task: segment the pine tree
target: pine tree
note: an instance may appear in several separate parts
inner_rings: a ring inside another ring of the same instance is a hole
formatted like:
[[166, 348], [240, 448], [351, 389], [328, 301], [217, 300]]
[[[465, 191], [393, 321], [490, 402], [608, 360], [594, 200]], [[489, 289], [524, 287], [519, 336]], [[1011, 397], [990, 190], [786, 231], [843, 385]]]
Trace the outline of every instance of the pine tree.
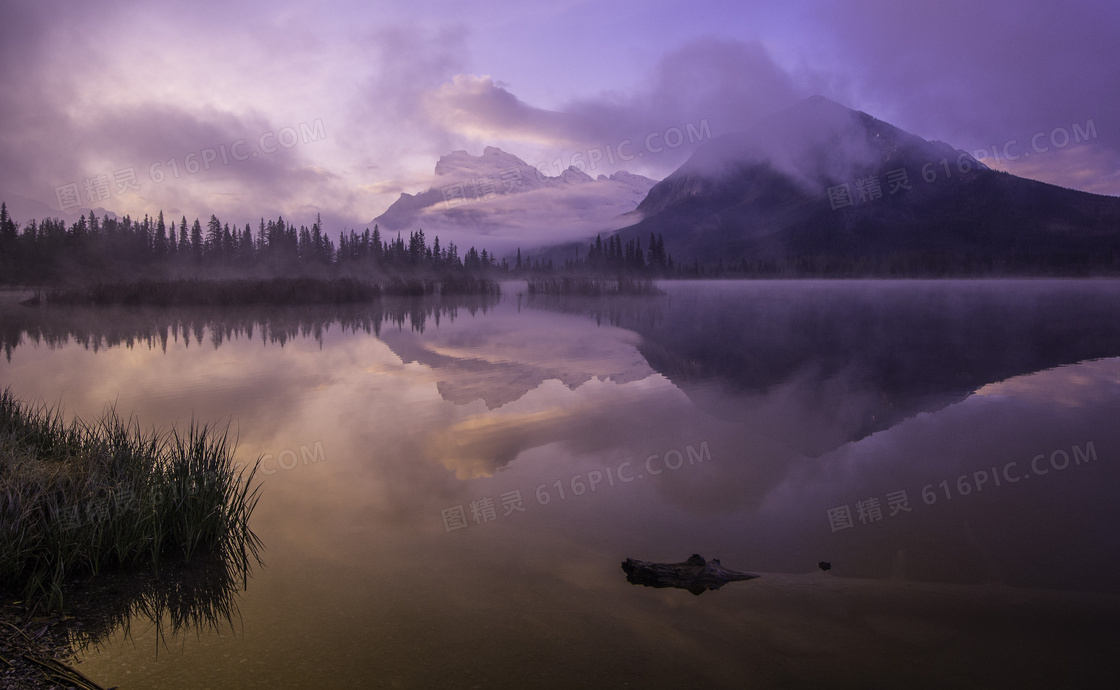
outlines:
[[240, 259], [245, 263], [251, 263], [254, 257], [254, 243], [250, 226], [247, 222], [242, 233], [241, 248], [241, 254]]
[[6, 207], [6, 203], [0, 202], [0, 257], [9, 257], [13, 255], [17, 247], [18, 233], [17, 227], [9, 215]]
[[379, 266], [383, 265], [385, 255], [379, 227], [375, 224], [375, 226], [371, 238], [371, 256], [373, 259], [375, 264]]
[[153, 245], [153, 253], [157, 260], [163, 259], [167, 252], [167, 247], [166, 226], [162, 210], [159, 213], [156, 225], [156, 230]]
[[299, 261], [306, 264], [312, 260], [314, 251], [312, 245], [312, 241], [311, 232], [305, 226], [301, 226], [299, 230], [297, 249]]
[[146, 213], [143, 221], [136, 226], [135, 244], [134, 247], [135, 258], [142, 259], [150, 255], [151, 243], [151, 220]]
[[204, 254], [211, 256], [221, 256], [223, 252], [223, 244], [222, 227], [220, 221], [213, 213], [208, 223], [207, 233], [205, 241], [205, 245]]
[[201, 226], [197, 217], [191, 229], [191, 252], [196, 263], [201, 263], [204, 253], [203, 239]]
[[228, 223], [223, 225], [222, 240], [222, 250], [221, 257], [228, 260], [234, 256], [237, 250], [237, 245]]
[[326, 263], [328, 260], [326, 254], [322, 230], [320, 214], [317, 213], [316, 220], [312, 227], [310, 236], [311, 246], [311, 260]]
[[183, 256], [186, 256], [190, 251], [191, 247], [187, 229], [187, 221], [184, 214], [179, 227], [179, 240], [178, 253]]
[[17, 225], [8, 214], [5, 203], [0, 203], [0, 274], [11, 279], [14, 275], [14, 270], [17, 266], [21, 266], [23, 254]]

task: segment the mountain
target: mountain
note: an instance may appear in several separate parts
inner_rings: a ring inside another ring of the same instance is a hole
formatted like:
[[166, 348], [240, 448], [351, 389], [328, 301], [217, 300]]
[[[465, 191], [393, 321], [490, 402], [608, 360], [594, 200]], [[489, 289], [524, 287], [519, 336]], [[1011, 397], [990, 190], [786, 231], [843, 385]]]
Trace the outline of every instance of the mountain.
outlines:
[[404, 193], [383, 213], [372, 221], [384, 231], [407, 231], [422, 228], [430, 236], [441, 231], [513, 237], [526, 241], [526, 246], [543, 242], [542, 229], [548, 228], [550, 238], [556, 233], [582, 237], [590, 233], [614, 230], [632, 221], [620, 217], [634, 210], [655, 183], [652, 179], [623, 171], [594, 177], [574, 167], [570, 167], [557, 176], [548, 176], [516, 156], [494, 147], [486, 147], [479, 157], [464, 151], [455, 151], [438, 159], [429, 189], [417, 194]]
[[817, 95], [737, 133], [725, 135], [703, 143], [681, 167], [652, 187], [635, 211], [640, 220], [618, 232], [624, 241], [660, 233], [678, 265], [696, 260], [707, 263], [781, 262], [827, 257], [845, 264], [897, 268], [943, 264], [989, 267], [1089, 262], [1120, 267], [1120, 200], [1059, 187], [991, 170], [967, 153], [942, 142], [927, 140]]

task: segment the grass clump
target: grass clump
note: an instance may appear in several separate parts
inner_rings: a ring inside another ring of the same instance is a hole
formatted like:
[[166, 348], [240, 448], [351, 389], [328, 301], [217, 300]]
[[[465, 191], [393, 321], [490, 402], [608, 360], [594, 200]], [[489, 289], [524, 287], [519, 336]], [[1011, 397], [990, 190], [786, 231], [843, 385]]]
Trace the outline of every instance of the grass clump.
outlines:
[[248, 573], [251, 559], [259, 562], [260, 541], [247, 525], [259, 497], [259, 487], [250, 490], [256, 464], [246, 473], [233, 470], [234, 447], [227, 429], [215, 429], [192, 421], [187, 431], [142, 431], [137, 420], [120, 418], [112, 407], [96, 422], [64, 421], [60, 410], [21, 402], [7, 388], [0, 393], [0, 588], [29, 600], [46, 600], [48, 607], [61, 610], [63, 585], [73, 578], [96, 575], [107, 568], [130, 569], [141, 567], [159, 568], [161, 560], [171, 557], [188, 561], [197, 554], [211, 556], [238, 565], [238, 571]]

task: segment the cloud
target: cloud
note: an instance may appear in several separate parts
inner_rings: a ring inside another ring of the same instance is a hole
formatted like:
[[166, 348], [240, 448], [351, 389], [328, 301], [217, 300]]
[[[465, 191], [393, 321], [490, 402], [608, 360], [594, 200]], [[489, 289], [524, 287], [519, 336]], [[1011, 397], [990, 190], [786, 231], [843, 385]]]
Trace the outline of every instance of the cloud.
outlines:
[[1022, 143], [1037, 133], [1094, 121], [1100, 136], [1086, 145], [1101, 153], [1083, 158], [1083, 171], [1064, 169], [1057, 156], [1034, 162], [1029, 157], [1008, 165], [1008, 171], [1083, 189], [1083, 180], [1111, 174], [1113, 182], [1104, 192], [1120, 195], [1120, 182], [1115, 175], [1120, 166], [1120, 65], [1116, 57], [1115, 37], [1120, 34], [1120, 7], [1110, 1], [1090, 0], [1059, 4], [1036, 2], [1012, 6], [996, 0], [950, 0], [940, 3], [897, 3], [886, 0], [860, 0], [823, 10], [811, 31], [825, 39], [821, 60], [829, 57], [846, 66], [851, 97], [874, 115], [926, 138], [939, 138], [968, 151], [1016, 139]]
[[363, 59], [371, 65], [371, 74], [363, 79], [360, 87], [346, 106], [351, 115], [348, 134], [353, 142], [367, 147], [365, 158], [371, 162], [392, 161], [399, 164], [402, 157], [421, 152], [426, 159], [425, 168], [431, 165], [431, 160], [448, 151], [457, 140], [447, 130], [423, 116], [427, 94], [463, 69], [468, 31], [459, 25], [428, 31], [415, 27], [394, 26], [379, 28], [360, 37]]
[[[977, 3], [955, 0], [937, 5], [902, 5], [881, 0], [861, 0], [853, 4], [819, 6], [798, 36], [803, 39], [779, 61], [772, 47], [759, 40], [707, 36], [668, 51], [650, 68], [647, 81], [628, 90], [603, 92], [545, 109], [527, 102], [493, 76], [459, 73], [425, 95], [424, 112], [434, 124], [473, 143], [497, 144], [526, 158], [561, 161], [584, 152], [705, 120], [715, 135], [747, 128], [754, 122], [817, 92], [929, 139], [938, 139], [967, 150], [1029, 140], [1035, 133], [1096, 123], [1098, 136], [1079, 143], [1083, 150], [1039, 160], [1022, 159], [995, 165], [1020, 175], [1099, 193], [1120, 194], [1120, 92], [1112, 86], [1120, 81], [1120, 61], [1101, 59], [1114, 52], [1114, 37], [1120, 33], [1120, 10], [1111, 4], [1086, 0], [1070, 6], [1027, 5], [1010, 12], [1005, 3], [987, 0]], [[682, 163], [691, 147], [613, 165], [660, 178]]]
[[[66, 126], [53, 134], [54, 145], [47, 150], [39, 141], [26, 142], [30, 149], [21, 164], [22, 182], [33, 194], [53, 196], [55, 187], [76, 182], [85, 204], [150, 210], [178, 207], [203, 216], [211, 212], [240, 215], [245, 222], [259, 214], [274, 215], [284, 203], [317, 198], [343, 200], [336, 187], [338, 179], [334, 173], [311, 165], [303, 152], [314, 147], [330, 134], [314, 123], [292, 123], [279, 128], [257, 113], [236, 114], [205, 109], [195, 112], [171, 104], [145, 103], [105, 107], [80, 120], [69, 119]], [[84, 181], [105, 175], [108, 196], [89, 198]], [[126, 191], [115, 182], [115, 175], [127, 172], [136, 188]]]
[[[666, 54], [653, 68], [648, 83], [628, 93], [608, 92], [570, 102], [552, 111], [527, 104], [490, 76], [459, 74], [425, 95], [423, 113], [434, 123], [475, 143], [499, 143], [523, 156], [549, 161], [558, 158], [564, 169], [577, 152], [617, 150], [624, 141], [639, 149], [649, 136], [655, 143], [671, 129], [704, 128], [715, 135], [739, 129], [810, 94], [820, 79], [807, 72], [795, 74], [780, 66], [760, 43], [710, 38], [691, 42]], [[655, 145], [657, 155], [642, 155], [642, 160], [616, 161], [606, 169], [628, 169], [662, 177], [682, 162], [692, 146], [672, 148]]]
[[596, 122], [597, 128], [617, 135], [649, 131], [706, 118], [717, 133], [736, 131], [813, 93], [814, 78], [809, 74], [795, 74], [778, 64], [767, 49], [759, 42], [708, 37], [685, 44], [662, 57], [653, 70], [649, 85], [629, 97], [590, 99], [574, 103], [571, 110]]
[[458, 74], [450, 82], [442, 84], [434, 93], [425, 94], [424, 108], [428, 117], [443, 128], [477, 141], [486, 141], [514, 139], [552, 145], [578, 144], [580, 128], [575, 115], [531, 107], [497, 84], [488, 76], [477, 76]]
[[[52, 205], [56, 186], [130, 166], [140, 167], [320, 118], [326, 123], [326, 140], [190, 177], [88, 205], [136, 215], [174, 207], [203, 215], [213, 210], [233, 216], [324, 214], [355, 225], [378, 214], [446, 152], [492, 145], [546, 166], [553, 176], [594, 152], [616, 151], [624, 141], [641, 150], [647, 135], [661, 140], [671, 128], [704, 127], [714, 136], [733, 131], [817, 92], [928, 138], [941, 139], [969, 151], [1093, 121], [1099, 136], [1062, 151], [1006, 162], [1009, 171], [1092, 191], [1120, 194], [1120, 66], [1113, 38], [1120, 33], [1120, 8], [1098, 0], [1081, 0], [1060, 7], [1033, 3], [1011, 9], [996, 0], [918, 5], [869, 0], [841, 4], [807, 0], [771, 12], [711, 5], [685, 11], [638, 12], [576, 2], [546, 9], [505, 2], [481, 10], [450, 2], [424, 7], [389, 4], [374, 11], [357, 1], [318, 5], [205, 2], [205, 11], [120, 0], [95, 5], [48, 0], [0, 5], [5, 40], [0, 43], [0, 193]], [[596, 173], [626, 169], [660, 179], [686, 160], [695, 141], [625, 160], [605, 155]], [[552, 43], [526, 50], [556, 25], [609, 27], [626, 18], [626, 36], [594, 28], [559, 52]]]
[[[140, 61], [128, 41], [110, 49], [105, 43], [133, 33], [149, 36], [178, 19], [119, 2], [92, 9], [70, 3], [45, 3], [32, 8], [6, 4], [0, 21], [7, 33], [0, 47], [0, 80], [5, 98], [0, 100], [0, 113], [6, 125], [0, 132], [0, 190], [6, 195], [25, 197], [49, 205], [58, 216], [66, 216], [56, 203], [56, 187], [77, 183], [84, 206], [101, 206], [124, 215], [179, 209], [190, 215], [233, 214], [244, 222], [261, 214], [272, 215], [290, 204], [304, 204], [316, 199], [344, 206], [354, 192], [340, 188], [338, 175], [312, 163], [305, 153], [323, 145], [322, 128], [297, 146], [277, 146], [275, 139], [260, 141], [261, 136], [291, 126], [299, 134], [300, 121], [280, 119], [265, 100], [253, 108], [240, 99], [224, 97], [230, 91], [252, 92], [253, 76], [233, 69], [214, 69], [223, 52], [221, 41], [215, 40], [207, 50], [172, 42], [163, 51], [151, 46], [146, 60]], [[108, 192], [90, 198], [85, 183], [103, 174], [109, 182]], [[258, 46], [250, 40], [238, 46], [239, 61], [250, 60]], [[132, 176], [132, 189], [118, 188], [113, 179], [115, 172]], [[229, 35], [231, 28], [209, 26], [208, 35]], [[245, 160], [236, 160], [232, 147], [240, 139]], [[117, 38], [107, 39], [104, 30], [111, 25]], [[198, 28], [196, 20], [183, 30]]]
[[[371, 195], [353, 176], [360, 158], [346, 108], [340, 107], [338, 82], [355, 78], [346, 68], [354, 42], [319, 36], [311, 28], [324, 17], [299, 7], [274, 8], [265, 16], [251, 4], [235, 5], [213, 13], [192, 13], [122, 1], [93, 7], [46, 2], [32, 6], [5, 4], [0, 13], [6, 36], [0, 47], [0, 114], [6, 126], [0, 132], [0, 196], [33, 200], [64, 216], [56, 201], [56, 186], [78, 184], [84, 205], [136, 216], [164, 209], [204, 217], [213, 212], [238, 224], [281, 213], [297, 222], [309, 222], [320, 211], [336, 227], [356, 224], [370, 216]], [[84, 181], [130, 169], [140, 187], [90, 201]], [[274, 139], [287, 127], [300, 136], [297, 143]], [[246, 160], [235, 160], [231, 149], [238, 140]], [[162, 43], [149, 37], [191, 37]], [[123, 36], [144, 36], [143, 46]], [[246, 34], [247, 21], [261, 30]]]

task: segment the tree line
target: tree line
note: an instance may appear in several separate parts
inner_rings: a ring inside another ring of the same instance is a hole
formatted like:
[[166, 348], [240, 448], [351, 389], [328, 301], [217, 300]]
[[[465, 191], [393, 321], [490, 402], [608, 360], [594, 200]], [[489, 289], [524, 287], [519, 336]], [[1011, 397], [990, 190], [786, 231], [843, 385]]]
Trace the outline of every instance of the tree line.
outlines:
[[454, 242], [441, 243], [438, 235], [430, 242], [422, 229], [387, 238], [377, 225], [360, 233], [353, 229], [339, 233], [337, 245], [328, 235], [318, 215], [310, 228], [285, 221], [281, 215], [275, 220], [260, 219], [257, 227], [232, 225], [212, 214], [205, 225], [197, 218], [190, 224], [184, 214], [178, 221], [166, 219], [163, 212], [138, 219], [91, 213], [68, 225], [60, 219], [31, 220], [21, 226], [11, 218], [4, 203], [0, 203], [0, 282], [11, 284], [41, 284], [79, 277], [99, 278], [141, 274], [149, 276], [205, 269], [223, 269], [230, 274], [256, 271], [321, 272], [328, 269], [351, 274], [416, 274], [420, 273], [523, 274], [570, 272], [597, 275], [621, 275], [668, 276], [674, 273], [673, 258], [666, 253], [663, 237], [651, 235], [646, 250], [639, 239], [623, 242], [619, 235], [597, 236], [581, 257], [578, 253], [559, 267], [551, 260], [525, 259], [518, 248], [513, 266], [486, 249], [471, 247], [462, 253]]
[[82, 273], [97, 275], [131, 272], [144, 268], [146, 274], [174, 268], [285, 269], [347, 267], [356, 272], [369, 269], [387, 273], [448, 272], [486, 272], [510, 269], [506, 261], [499, 262], [491, 252], [470, 247], [462, 256], [454, 241], [442, 246], [437, 236], [430, 245], [422, 229], [392, 238], [384, 237], [377, 226], [360, 234], [353, 230], [340, 233], [337, 247], [324, 230], [319, 216], [310, 228], [285, 221], [282, 216], [272, 221], [261, 218], [255, 232], [249, 224], [232, 226], [212, 215], [204, 226], [197, 217], [190, 225], [184, 215], [178, 222], [166, 220], [162, 211], [155, 217], [145, 215], [142, 220], [85, 214], [69, 226], [59, 219], [32, 220], [19, 227], [8, 214], [6, 204], [0, 203], [0, 269], [5, 283], [48, 282]]
[[[575, 257], [564, 261], [563, 272], [613, 276], [622, 275], [654, 277], [668, 277], [677, 272], [671, 255], [666, 252], [664, 240], [660, 234], [655, 237], [651, 232], [647, 250], [643, 250], [640, 238], [628, 240], [624, 243], [618, 234], [609, 235], [605, 243], [599, 234], [581, 257], [578, 248]], [[515, 271], [552, 272], [557, 270], [551, 259], [543, 264], [538, 260], [523, 262], [519, 248], [513, 265]]]

